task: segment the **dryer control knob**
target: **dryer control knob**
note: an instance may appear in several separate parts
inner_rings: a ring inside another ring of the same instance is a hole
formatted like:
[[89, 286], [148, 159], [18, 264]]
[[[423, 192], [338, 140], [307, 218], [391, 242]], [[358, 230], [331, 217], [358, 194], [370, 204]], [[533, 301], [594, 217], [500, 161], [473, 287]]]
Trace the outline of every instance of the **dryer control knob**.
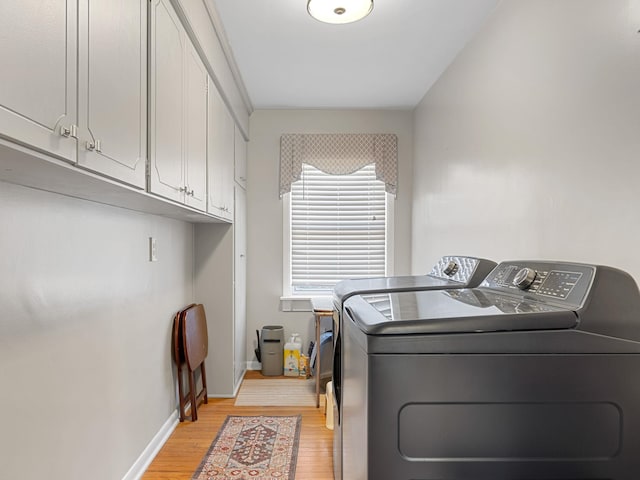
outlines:
[[450, 261], [444, 269], [443, 272], [448, 276], [452, 276], [458, 271], [459, 267], [459, 265], [454, 261]]
[[535, 280], [537, 276], [537, 272], [533, 269], [524, 267], [516, 275], [513, 280], [513, 284], [520, 289], [524, 290], [528, 288], [532, 285]]

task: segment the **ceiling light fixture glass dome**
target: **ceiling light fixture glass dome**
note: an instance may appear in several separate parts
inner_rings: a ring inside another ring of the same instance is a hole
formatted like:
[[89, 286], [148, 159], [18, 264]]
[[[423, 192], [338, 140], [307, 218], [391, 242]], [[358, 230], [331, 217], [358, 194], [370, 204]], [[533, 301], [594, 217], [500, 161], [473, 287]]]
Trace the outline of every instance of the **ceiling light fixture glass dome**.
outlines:
[[355, 22], [367, 16], [373, 10], [373, 0], [308, 0], [307, 9], [310, 15], [314, 18], [325, 23], [340, 24]]

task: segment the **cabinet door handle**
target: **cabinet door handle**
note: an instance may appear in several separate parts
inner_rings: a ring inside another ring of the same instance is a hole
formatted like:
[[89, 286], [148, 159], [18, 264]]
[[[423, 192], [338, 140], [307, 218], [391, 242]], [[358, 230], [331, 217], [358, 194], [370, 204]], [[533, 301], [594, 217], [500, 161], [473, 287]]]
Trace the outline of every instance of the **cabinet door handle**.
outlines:
[[95, 142], [89, 141], [86, 142], [86, 149], [90, 151], [94, 151], [94, 150], [99, 153], [101, 152], [101, 141], [99, 140], [95, 140]]
[[71, 125], [67, 127], [61, 125], [60, 134], [63, 136], [69, 138], [77, 138], [77, 126], [75, 125]]

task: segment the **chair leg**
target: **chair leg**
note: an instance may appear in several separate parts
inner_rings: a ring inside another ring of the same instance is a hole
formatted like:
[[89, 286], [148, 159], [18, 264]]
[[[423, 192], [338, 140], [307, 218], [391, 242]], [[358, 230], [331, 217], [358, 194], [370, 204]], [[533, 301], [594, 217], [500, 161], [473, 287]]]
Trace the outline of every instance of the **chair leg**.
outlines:
[[191, 420], [196, 422], [197, 418], [197, 399], [196, 392], [195, 375], [194, 371], [189, 370], [190, 397], [191, 399]]
[[208, 404], [207, 386], [206, 379], [206, 375], [205, 364], [204, 361], [201, 365], [201, 372], [203, 391], [203, 403]]
[[183, 383], [182, 368], [179, 364], [177, 370], [178, 383], [179, 405], [179, 421], [184, 423], [185, 417], [185, 396], [183, 392], [184, 388]]

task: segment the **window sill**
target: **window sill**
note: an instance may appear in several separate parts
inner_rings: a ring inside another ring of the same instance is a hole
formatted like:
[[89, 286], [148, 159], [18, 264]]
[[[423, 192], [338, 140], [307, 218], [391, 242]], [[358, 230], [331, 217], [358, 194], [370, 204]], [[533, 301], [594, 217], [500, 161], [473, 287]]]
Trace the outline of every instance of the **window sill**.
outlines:
[[[280, 311], [285, 312], [313, 312], [313, 309], [311, 299], [315, 297], [310, 295], [311, 296], [284, 296], [280, 297]], [[331, 295], [319, 295], [326, 298], [331, 298]]]

